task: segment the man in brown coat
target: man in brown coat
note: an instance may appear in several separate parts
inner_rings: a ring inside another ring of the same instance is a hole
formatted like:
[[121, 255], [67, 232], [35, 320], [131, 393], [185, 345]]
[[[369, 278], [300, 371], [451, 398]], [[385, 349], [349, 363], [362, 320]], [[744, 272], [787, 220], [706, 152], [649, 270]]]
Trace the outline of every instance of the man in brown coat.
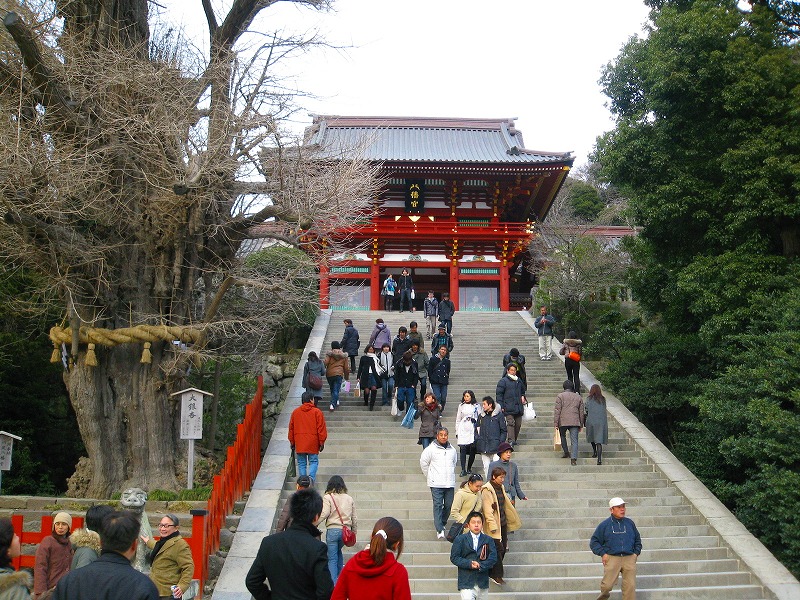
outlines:
[[318, 466], [318, 454], [323, 450], [327, 435], [327, 431], [324, 416], [320, 410], [313, 403], [313, 394], [309, 392], [303, 392], [301, 399], [302, 405], [294, 410], [290, 419], [288, 435], [289, 442], [297, 457], [299, 476], [308, 475], [315, 482]]
[[[571, 465], [575, 466], [577, 462], [579, 432], [585, 424], [585, 417], [583, 401], [580, 395], [575, 392], [572, 381], [564, 381], [563, 386], [564, 391], [557, 396], [554, 413], [554, 425], [560, 434], [563, 453], [562, 458], [571, 458]], [[566, 436], [568, 429], [570, 434], [571, 442], [570, 446], [571, 455], [568, 451]]]

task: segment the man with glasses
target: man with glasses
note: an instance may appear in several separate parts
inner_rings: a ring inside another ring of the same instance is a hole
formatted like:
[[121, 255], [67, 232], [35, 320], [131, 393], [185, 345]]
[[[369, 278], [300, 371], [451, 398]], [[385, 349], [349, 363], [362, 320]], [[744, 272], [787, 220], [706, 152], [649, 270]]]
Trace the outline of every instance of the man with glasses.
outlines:
[[159, 596], [155, 585], [148, 577], [133, 568], [130, 561], [135, 556], [140, 528], [139, 516], [131, 511], [113, 511], [103, 517], [99, 530], [102, 551], [99, 558], [83, 567], [72, 571], [59, 580], [53, 596], [55, 600], [80, 600], [88, 598], [102, 598], [108, 600], [157, 600]]
[[640, 535], [633, 521], [625, 517], [626, 511], [625, 501], [621, 498], [615, 497], [609, 501], [611, 516], [600, 523], [591, 538], [589, 546], [593, 553], [601, 557], [604, 567], [604, 572], [600, 587], [601, 592], [596, 600], [607, 600], [610, 596], [610, 592], [621, 573], [623, 578], [622, 587], [622, 600], [635, 600], [635, 584], [637, 559], [642, 550], [642, 543]]
[[150, 577], [156, 585], [161, 598], [181, 598], [189, 589], [192, 579], [194, 567], [191, 550], [188, 544], [181, 536], [179, 530], [179, 518], [173, 514], [165, 514], [158, 525], [160, 538], [157, 542], [152, 538], [141, 536], [144, 542], [151, 551], [149, 557], [151, 564]]

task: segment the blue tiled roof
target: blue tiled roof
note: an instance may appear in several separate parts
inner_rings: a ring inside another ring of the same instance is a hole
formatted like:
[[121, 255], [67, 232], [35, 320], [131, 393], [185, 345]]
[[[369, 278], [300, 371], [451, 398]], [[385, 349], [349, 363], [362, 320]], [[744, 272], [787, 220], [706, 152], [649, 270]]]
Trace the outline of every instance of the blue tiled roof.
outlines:
[[513, 118], [501, 119], [457, 119], [437, 118], [317, 116], [306, 134], [306, 144], [317, 145], [325, 157], [349, 156], [363, 148], [365, 159], [384, 162], [416, 162], [538, 164], [568, 161], [571, 165], [573, 156], [568, 152], [544, 152], [525, 149], [521, 133], [515, 127]]

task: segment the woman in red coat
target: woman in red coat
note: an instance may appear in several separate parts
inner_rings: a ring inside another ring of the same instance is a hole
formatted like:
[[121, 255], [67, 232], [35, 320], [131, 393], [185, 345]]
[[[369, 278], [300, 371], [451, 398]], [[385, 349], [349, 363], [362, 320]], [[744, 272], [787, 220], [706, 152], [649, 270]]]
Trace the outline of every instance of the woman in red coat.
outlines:
[[384, 517], [377, 521], [373, 529], [369, 547], [353, 556], [344, 567], [337, 581], [331, 600], [412, 600], [407, 569], [397, 561], [403, 549], [403, 528], [399, 521], [391, 517]]

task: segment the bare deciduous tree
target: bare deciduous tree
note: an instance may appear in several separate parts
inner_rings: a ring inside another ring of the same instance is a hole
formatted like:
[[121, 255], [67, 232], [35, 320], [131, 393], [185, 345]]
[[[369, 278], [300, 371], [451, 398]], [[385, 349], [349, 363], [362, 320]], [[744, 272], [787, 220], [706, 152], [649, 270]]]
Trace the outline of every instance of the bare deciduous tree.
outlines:
[[590, 231], [594, 227], [607, 224], [613, 220], [616, 206], [600, 215], [598, 220], [590, 223], [576, 217], [570, 206], [571, 180], [567, 180], [556, 198], [545, 220], [537, 226], [537, 234], [531, 246], [533, 272], [538, 276], [541, 290], [549, 294], [552, 299], [564, 303], [569, 312], [580, 313], [589, 297], [612, 286], [623, 285], [627, 261], [627, 257], [620, 248], [609, 247], [600, 242]]
[[[316, 263], [337, 252], [337, 230], [371, 212], [378, 183], [374, 167], [359, 161], [323, 162], [284, 135], [282, 121], [293, 112], [292, 96], [273, 74], [276, 60], [317, 41], [312, 37], [260, 36], [268, 42], [258, 45], [248, 32], [257, 16], [276, 1], [231, 0], [228, 12], [219, 20], [209, 0], [201, 1], [208, 25], [210, 55], [191, 54], [180, 36], [167, 29], [151, 37], [149, 0], [41, 0], [37, 5], [19, 0], [0, 0], [5, 19], [0, 41], [0, 195], [5, 209], [0, 242], [4, 260], [30, 268], [46, 276], [46, 298], [64, 307], [64, 323], [50, 333], [57, 350], [63, 341], [70, 358], [65, 380], [89, 458], [82, 482], [69, 490], [102, 497], [130, 484], [175, 489], [179, 484], [182, 456], [175, 405], [168, 395], [178, 387], [189, 364], [201, 359], [206, 348], [258, 349], [267, 346], [279, 315], [308, 300], [308, 280], [315, 277]], [[274, 268], [253, 268], [240, 258], [240, 246], [255, 232], [280, 244], [310, 251]], [[328, 9], [327, 0], [291, 0], [313, 9]], [[236, 52], [243, 39], [250, 43], [246, 57]]]

